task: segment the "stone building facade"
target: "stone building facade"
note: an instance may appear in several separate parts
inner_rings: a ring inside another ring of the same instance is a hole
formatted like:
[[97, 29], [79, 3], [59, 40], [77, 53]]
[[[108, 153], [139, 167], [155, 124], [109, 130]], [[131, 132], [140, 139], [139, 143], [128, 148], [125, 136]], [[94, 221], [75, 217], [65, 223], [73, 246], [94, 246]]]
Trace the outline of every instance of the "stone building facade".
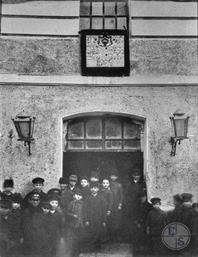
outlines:
[[[129, 40], [130, 46], [130, 76], [124, 77], [87, 77], [81, 76], [81, 59], [79, 29], [80, 1], [65, 1], [66, 7], [73, 11], [67, 13], [69, 18], [64, 18], [64, 22], [68, 21], [65, 32], [54, 30], [50, 31], [50, 20], [47, 27], [49, 30], [46, 36], [42, 30], [36, 33], [29, 24], [28, 33], [20, 31], [20, 18], [18, 28], [13, 28], [12, 21], [21, 15], [19, 5], [15, 8], [19, 13], [13, 13], [12, 3], [3, 3], [1, 22], [0, 55], [0, 153], [1, 163], [0, 174], [1, 182], [8, 177], [13, 177], [16, 185], [16, 189], [24, 193], [31, 188], [31, 179], [36, 176], [46, 177], [45, 190], [58, 185], [58, 179], [63, 173], [63, 158], [65, 134], [64, 127], [65, 120], [78, 117], [94, 116], [99, 117], [107, 114], [135, 118], [144, 122], [143, 135], [141, 142], [141, 150], [143, 157], [143, 171], [149, 197], [157, 196], [162, 198], [163, 206], [171, 205], [173, 193], [192, 192], [198, 201], [198, 194], [197, 188], [198, 180], [198, 87], [198, 54], [197, 31], [197, 2], [174, 1], [129, 1], [131, 35]], [[34, 136], [35, 140], [31, 145], [32, 155], [28, 156], [28, 152], [21, 142], [17, 142], [17, 134], [11, 118], [23, 112], [36, 117]], [[168, 139], [173, 135], [169, 117], [178, 109], [189, 115], [188, 139], [184, 140], [177, 147], [177, 152], [174, 158], [170, 156], [171, 146]], [[156, 14], [159, 2], [164, 8]], [[62, 10], [56, 2], [56, 14]], [[50, 9], [53, 1], [46, 1]], [[28, 7], [24, 4], [23, 9], [27, 8], [26, 15], [28, 15]], [[29, 23], [34, 14], [30, 18], [24, 17]], [[35, 23], [36, 30], [40, 27]]]

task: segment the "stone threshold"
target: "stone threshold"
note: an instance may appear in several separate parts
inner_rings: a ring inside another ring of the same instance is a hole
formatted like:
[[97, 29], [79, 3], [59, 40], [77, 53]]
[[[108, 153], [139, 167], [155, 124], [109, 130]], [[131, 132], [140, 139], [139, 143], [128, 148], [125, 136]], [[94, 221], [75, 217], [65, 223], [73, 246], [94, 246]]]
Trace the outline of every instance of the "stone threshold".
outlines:
[[26, 75], [4, 74], [0, 74], [0, 85], [31, 85], [29, 86], [36, 85], [40, 85], [38, 86], [44, 85], [49, 86], [47, 85], [76, 86], [117, 86], [115, 87], [126, 86], [175, 86], [175, 85], [182, 86], [191, 85], [198, 86], [198, 76], [187, 76], [165, 75], [161, 75], [163, 76], [158, 75], [154, 76], [155, 75], [132, 75], [128, 77], [87, 77], [79, 75], [80, 74], [75, 75], [53, 76], [44, 76]]

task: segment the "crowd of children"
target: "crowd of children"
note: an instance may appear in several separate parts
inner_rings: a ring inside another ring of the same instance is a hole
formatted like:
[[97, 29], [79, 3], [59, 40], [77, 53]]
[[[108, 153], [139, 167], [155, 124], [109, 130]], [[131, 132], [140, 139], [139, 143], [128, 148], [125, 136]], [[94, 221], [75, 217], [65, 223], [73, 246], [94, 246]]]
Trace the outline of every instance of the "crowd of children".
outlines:
[[160, 198], [153, 198], [148, 202], [144, 186], [140, 180], [140, 175], [134, 174], [132, 182], [123, 190], [122, 185], [117, 181], [118, 177], [116, 174], [111, 174], [110, 178], [103, 178], [101, 183], [95, 175], [89, 179], [86, 177], [81, 177], [79, 182], [77, 175], [73, 174], [67, 179], [62, 176], [59, 180], [60, 188], [52, 188], [47, 193], [43, 193], [44, 179], [39, 177], [32, 179], [33, 189], [23, 199], [20, 193], [13, 192], [14, 187], [14, 183], [12, 179], [6, 179], [3, 184], [3, 190], [0, 194], [0, 249], [1, 257], [17, 257], [21, 256], [36, 257], [57, 257], [58, 249], [62, 243], [65, 247], [65, 256], [79, 256], [80, 252], [87, 251], [99, 251], [102, 243], [107, 242], [124, 242], [131, 243], [133, 247], [133, 253], [139, 252], [146, 253], [152, 252], [152, 257], [154, 254], [161, 255], [171, 253], [162, 242], [162, 232], [166, 225], [173, 222], [178, 222], [187, 226], [191, 235], [191, 240], [187, 250], [198, 254], [198, 203], [192, 203], [192, 195], [187, 193], [174, 196], [174, 210], [167, 212], [162, 211], [160, 207], [161, 202]]

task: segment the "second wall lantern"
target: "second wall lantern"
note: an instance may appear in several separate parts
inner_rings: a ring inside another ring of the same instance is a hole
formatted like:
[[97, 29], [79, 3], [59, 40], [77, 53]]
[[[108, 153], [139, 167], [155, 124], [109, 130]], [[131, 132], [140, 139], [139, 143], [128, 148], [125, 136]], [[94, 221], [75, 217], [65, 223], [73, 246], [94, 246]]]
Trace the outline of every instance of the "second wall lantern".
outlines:
[[176, 152], [176, 149], [177, 143], [180, 144], [182, 140], [187, 138], [188, 126], [188, 124], [189, 116], [188, 116], [184, 113], [177, 110], [173, 115], [170, 119], [172, 124], [173, 130], [174, 135], [171, 137], [170, 142], [172, 146], [171, 152], [171, 156], [175, 156]]

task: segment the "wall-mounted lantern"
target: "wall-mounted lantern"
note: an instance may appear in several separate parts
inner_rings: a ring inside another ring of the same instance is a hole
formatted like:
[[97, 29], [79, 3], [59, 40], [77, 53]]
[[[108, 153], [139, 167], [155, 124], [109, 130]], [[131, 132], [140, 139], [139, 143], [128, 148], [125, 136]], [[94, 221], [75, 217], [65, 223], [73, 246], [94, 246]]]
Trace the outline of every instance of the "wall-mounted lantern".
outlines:
[[188, 124], [189, 116], [186, 116], [185, 113], [183, 113], [178, 110], [173, 114], [173, 115], [170, 119], [172, 124], [174, 136], [172, 138], [171, 136], [170, 142], [172, 146], [171, 152], [171, 156], [175, 156], [176, 152], [176, 149], [177, 143], [180, 144], [182, 140], [187, 138], [188, 126]]
[[30, 145], [33, 140], [34, 140], [33, 135], [35, 119], [36, 119], [35, 117], [27, 116], [17, 116], [11, 120], [13, 121], [13, 122], [17, 131], [19, 139], [17, 140], [20, 141], [24, 141], [24, 146], [28, 145], [29, 151], [29, 155], [31, 155]]

